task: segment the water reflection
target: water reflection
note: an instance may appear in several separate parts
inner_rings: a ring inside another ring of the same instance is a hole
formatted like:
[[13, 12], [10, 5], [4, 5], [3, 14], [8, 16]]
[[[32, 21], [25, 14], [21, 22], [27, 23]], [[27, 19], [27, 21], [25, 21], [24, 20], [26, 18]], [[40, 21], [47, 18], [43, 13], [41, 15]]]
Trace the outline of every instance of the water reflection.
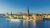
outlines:
[[32, 21], [23, 21], [23, 28], [33, 28], [33, 24]]
[[50, 28], [50, 20], [45, 20], [45, 22], [44, 23], [46, 24], [44, 24], [45, 28]]
[[5, 17], [1, 17], [0, 15], [0, 28], [8, 28], [8, 22]]
[[36, 28], [44, 28], [44, 24], [43, 20], [40, 20], [36, 21]]
[[26, 22], [28, 21], [23, 22], [26, 24], [24, 24], [24, 28], [44, 28], [44, 21], [42, 20], [32, 20], [30, 21]]
[[5, 17], [0, 17], [0, 28], [50, 28], [50, 20], [44, 20], [46, 21], [42, 20], [33, 20], [29, 21], [21, 20], [17, 20], [17, 22], [13, 22], [12, 20], [10, 21], [5, 18]]
[[22, 20], [20, 20], [16, 19], [19, 21], [10, 21], [9, 24], [9, 28], [23, 28], [23, 25]]

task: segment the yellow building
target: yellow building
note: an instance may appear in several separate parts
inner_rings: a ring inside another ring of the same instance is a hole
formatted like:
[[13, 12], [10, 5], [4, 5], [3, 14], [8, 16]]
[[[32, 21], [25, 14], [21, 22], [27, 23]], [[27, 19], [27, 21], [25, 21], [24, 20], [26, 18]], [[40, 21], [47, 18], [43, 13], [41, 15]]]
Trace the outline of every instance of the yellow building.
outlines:
[[43, 20], [44, 16], [40, 14], [36, 15], [33, 15], [33, 19], [36, 20]]
[[45, 15], [45, 18], [50, 18], [50, 17], [49, 13], [48, 15]]

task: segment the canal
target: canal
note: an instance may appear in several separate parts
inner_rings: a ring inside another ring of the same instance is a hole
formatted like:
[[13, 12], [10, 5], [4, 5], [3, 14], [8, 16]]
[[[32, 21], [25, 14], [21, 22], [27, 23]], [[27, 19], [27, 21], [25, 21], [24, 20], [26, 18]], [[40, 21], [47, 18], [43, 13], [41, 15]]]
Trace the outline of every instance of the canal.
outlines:
[[6, 20], [8, 19], [2, 16], [0, 16], [0, 28], [50, 28], [50, 20], [46, 20], [40, 21], [42, 20], [38, 21], [33, 20], [32, 22], [32, 20], [27, 22], [28, 21], [19, 20], [18, 18], [18, 20], [14, 22], [15, 21]]

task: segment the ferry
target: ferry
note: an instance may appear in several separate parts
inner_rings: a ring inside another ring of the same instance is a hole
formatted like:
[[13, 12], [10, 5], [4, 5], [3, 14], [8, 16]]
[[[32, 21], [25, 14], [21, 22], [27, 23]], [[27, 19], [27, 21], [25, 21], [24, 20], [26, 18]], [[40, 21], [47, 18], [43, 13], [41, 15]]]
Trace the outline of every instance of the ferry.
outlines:
[[10, 16], [6, 16], [10, 22], [19, 22], [24, 18], [22, 16], [18, 16], [8, 15]]

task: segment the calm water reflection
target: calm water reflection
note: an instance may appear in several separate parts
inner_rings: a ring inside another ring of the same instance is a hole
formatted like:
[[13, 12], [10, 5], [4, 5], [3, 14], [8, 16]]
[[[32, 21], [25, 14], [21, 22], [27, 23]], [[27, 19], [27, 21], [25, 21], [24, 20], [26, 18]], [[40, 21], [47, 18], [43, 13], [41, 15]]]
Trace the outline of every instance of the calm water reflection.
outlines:
[[40, 21], [42, 20], [39, 21], [34, 21], [36, 20], [31, 21], [33, 20], [27, 22], [27, 21], [20, 20], [19, 22], [11, 22], [4, 17], [0, 17], [0, 28], [50, 28], [50, 20]]

